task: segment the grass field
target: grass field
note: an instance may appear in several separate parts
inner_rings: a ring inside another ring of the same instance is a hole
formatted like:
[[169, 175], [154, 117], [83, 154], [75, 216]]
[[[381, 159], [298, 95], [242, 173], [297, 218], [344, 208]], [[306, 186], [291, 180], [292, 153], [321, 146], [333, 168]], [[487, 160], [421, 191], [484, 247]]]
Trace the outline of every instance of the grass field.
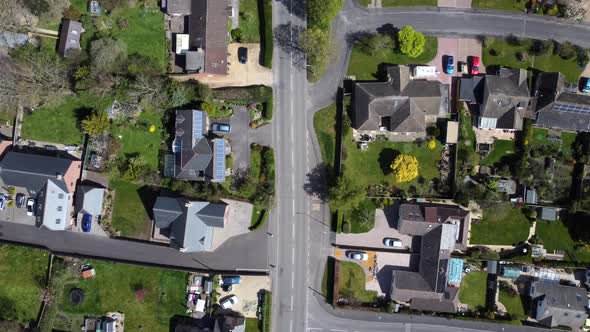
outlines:
[[[90, 261], [96, 272], [96, 277], [89, 280], [82, 279], [77, 275], [70, 273], [65, 274], [63, 292], [57, 299], [57, 304], [60, 311], [70, 315], [102, 315], [109, 311], [117, 311], [125, 313], [125, 331], [169, 331], [170, 319], [175, 315], [184, 315], [186, 311], [184, 304], [187, 273], [160, 269], [97, 261]], [[85, 299], [81, 304], [75, 305], [70, 302], [68, 295], [72, 288], [79, 288], [84, 291]]]
[[[149, 239], [151, 225], [149, 216], [146, 209], [150, 209], [155, 201], [156, 195], [152, 191], [147, 189], [141, 185], [125, 182], [121, 180], [112, 179], [109, 184], [110, 188], [115, 190], [115, 197], [114, 208], [112, 216], [112, 225], [115, 230], [120, 231], [120, 236], [144, 239]], [[146, 202], [143, 204], [142, 198]]]
[[335, 128], [336, 110], [336, 104], [333, 104], [319, 111], [314, 114], [314, 127], [320, 147], [323, 163], [331, 168], [332, 168], [334, 163], [335, 143], [336, 132]]
[[482, 162], [482, 165], [493, 165], [501, 160], [505, 156], [512, 155], [515, 151], [514, 141], [510, 140], [495, 140], [493, 150], [486, 156]]
[[561, 140], [561, 144], [557, 142], [548, 140], [548, 130], [543, 128], [533, 128], [533, 136], [531, 144], [534, 145], [552, 145], [559, 146], [563, 152], [572, 152], [572, 145], [574, 142], [576, 137], [576, 133], [572, 132], [561, 132], [560, 136]]
[[522, 241], [526, 241], [529, 233], [530, 225], [528, 220], [519, 208], [513, 208], [510, 203], [500, 203], [493, 207], [484, 209], [483, 214], [483, 218], [479, 223], [471, 225], [471, 233], [470, 244], [511, 245]]
[[525, 12], [525, 7], [526, 1], [522, 0], [472, 0], [472, 8], [490, 9], [494, 9], [512, 11]]
[[45, 286], [45, 279], [47, 271], [48, 259], [48, 252], [41, 250], [2, 244], [0, 248], [0, 320], [13, 320], [25, 324], [36, 319], [40, 308], [42, 290]]
[[516, 317], [519, 319], [524, 319], [526, 316], [524, 305], [520, 295], [509, 295], [505, 290], [500, 290], [499, 295], [499, 302], [505, 306], [507, 312], [514, 317]]
[[260, 42], [260, 25], [258, 13], [258, 0], [240, 0], [239, 27], [242, 32], [242, 41], [246, 43], [256, 43]]
[[[582, 71], [579, 67], [576, 57], [570, 60], [564, 60], [557, 55], [553, 55], [553, 47], [552, 45], [546, 54], [541, 56], [534, 56], [530, 53], [528, 59], [521, 63], [516, 56], [519, 52], [528, 52], [533, 41], [529, 39], [521, 39], [519, 45], [512, 45], [503, 39], [490, 38], [482, 49], [483, 61], [486, 67], [495, 66], [503, 66], [513, 68], [521, 68], [526, 69], [533, 68], [542, 71], [552, 72], [558, 69], [561, 73], [565, 75], [566, 79], [571, 82], [577, 82]], [[492, 50], [497, 54], [492, 55]]]
[[[399, 7], [420, 6], [437, 6], [437, 0], [382, 0], [382, 7]], [[360, 4], [366, 7], [371, 3], [371, 0], [357, 0]]]
[[437, 52], [437, 38], [426, 36], [426, 44], [424, 52], [418, 58], [412, 58], [392, 50], [383, 53], [375, 56], [364, 53], [358, 44], [352, 49], [348, 69], [346, 75], [353, 76], [358, 80], [374, 80], [379, 78], [379, 67], [388, 64], [425, 64], [434, 58]]
[[[563, 250], [567, 253], [573, 253], [578, 261], [583, 262], [590, 262], [590, 252], [582, 247], [577, 249], [575, 247], [575, 242], [572, 238], [566, 225], [561, 220], [548, 222], [546, 221], [537, 221], [536, 234], [542, 241], [545, 249], [549, 251], [558, 250]], [[573, 259], [569, 255], [566, 255], [566, 259]]]
[[[161, 141], [162, 123], [161, 113], [154, 111], [145, 111], [140, 114], [136, 125], [131, 125], [127, 122], [120, 125], [115, 129], [113, 129], [113, 135], [122, 135], [121, 142], [121, 149], [120, 153], [125, 154], [138, 154], [142, 156], [149, 167], [154, 170], [158, 169], [159, 150]], [[149, 132], [149, 126], [154, 125], [156, 129], [154, 132]]]
[[459, 298], [460, 302], [468, 305], [470, 309], [475, 309], [479, 307], [485, 308], [486, 292], [487, 273], [480, 271], [475, 271], [464, 276], [461, 282], [459, 293]]
[[373, 291], [367, 291], [365, 288], [365, 274], [361, 266], [352, 262], [341, 262], [339, 264], [339, 295], [346, 297], [353, 298], [363, 303], [371, 303], [375, 301], [377, 297], [377, 292]]

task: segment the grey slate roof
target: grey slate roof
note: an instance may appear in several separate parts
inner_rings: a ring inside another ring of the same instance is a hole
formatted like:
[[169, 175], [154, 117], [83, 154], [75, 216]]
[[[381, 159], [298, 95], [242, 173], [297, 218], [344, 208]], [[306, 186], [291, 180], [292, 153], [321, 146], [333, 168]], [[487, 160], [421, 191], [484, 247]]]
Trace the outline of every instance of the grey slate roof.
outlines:
[[565, 87], [566, 82], [565, 78], [561, 73], [557, 72], [542, 72], [537, 74], [535, 78], [535, 90], [534, 94], [537, 99], [536, 106], [536, 111], [542, 110], [548, 106], [550, 106], [561, 93]]
[[184, 199], [159, 196], [153, 208], [155, 223], [160, 228], [170, 228], [171, 232], [170, 237], [174, 245], [183, 251], [188, 252], [206, 251], [210, 249], [213, 241], [214, 228], [223, 228], [226, 216], [227, 205], [198, 201], [189, 201]]
[[222, 316], [216, 319], [214, 332], [245, 332], [245, 318], [236, 316]]
[[590, 131], [590, 114], [586, 113], [565, 111], [560, 110], [561, 105], [569, 105], [581, 107], [586, 109], [590, 109], [590, 96], [573, 93], [561, 93], [554, 101], [543, 108], [538, 108], [536, 125], [541, 127], [548, 128], [581, 132], [586, 132]]
[[200, 50], [194, 51], [187, 51], [185, 55], [185, 61], [186, 59], [185, 68], [188, 71], [204, 72], [204, 67], [205, 59], [204, 52], [201, 48]]
[[425, 116], [430, 115], [436, 116], [446, 114], [448, 110], [448, 86], [436, 81], [418, 80], [410, 80], [409, 68], [405, 66], [392, 66], [387, 69], [388, 73], [388, 82], [356, 82], [354, 89], [354, 102], [353, 127], [358, 130], [379, 130], [382, 125], [392, 132], [424, 132], [426, 127]]
[[512, 76], [502, 75], [503, 76], [485, 75], [483, 100], [480, 106], [479, 118], [497, 119], [497, 122], [493, 128], [502, 129], [512, 129], [521, 130], [524, 116], [530, 99], [528, 86], [526, 80], [526, 71], [521, 69], [516, 73], [512, 73]]
[[166, 2], [166, 12], [170, 15], [189, 15], [191, 12], [191, 0], [165, 0]]
[[77, 213], [81, 213], [88, 214], [94, 216], [98, 216], [102, 214], [103, 201], [104, 197], [104, 188], [100, 188], [86, 185], [83, 185], [78, 187], [76, 194], [76, 209]]
[[228, 9], [231, 3], [227, 0], [192, 0], [191, 15], [189, 19], [189, 46], [191, 50], [203, 49], [205, 53], [204, 62], [204, 72], [209, 74], [226, 75], [227, 71], [228, 34], [227, 30], [228, 20]]
[[63, 19], [62, 25], [59, 36], [58, 52], [61, 56], [68, 57], [72, 54], [71, 51], [74, 50], [81, 50], [80, 41], [81, 35], [83, 30], [82, 23], [73, 20]]
[[49, 179], [53, 179], [57, 182], [65, 184], [63, 180], [59, 180], [58, 176], [64, 177], [73, 160], [62, 158], [52, 157], [41, 155], [9, 151], [5, 156], [0, 163], [0, 178], [5, 186], [24, 187], [33, 195], [40, 191]]
[[70, 204], [69, 200], [70, 196], [65, 186], [54, 180], [47, 180], [46, 184], [37, 197], [37, 208], [40, 212], [42, 226], [43, 226], [51, 230], [65, 230], [69, 222], [69, 210]]
[[550, 327], [554, 327], [559, 325], [568, 326], [574, 329], [581, 327], [587, 316], [585, 307], [588, 303], [585, 289], [577, 287], [567, 286], [539, 281], [531, 282], [529, 294], [533, 301], [531, 301], [534, 308], [534, 318], [542, 324]]

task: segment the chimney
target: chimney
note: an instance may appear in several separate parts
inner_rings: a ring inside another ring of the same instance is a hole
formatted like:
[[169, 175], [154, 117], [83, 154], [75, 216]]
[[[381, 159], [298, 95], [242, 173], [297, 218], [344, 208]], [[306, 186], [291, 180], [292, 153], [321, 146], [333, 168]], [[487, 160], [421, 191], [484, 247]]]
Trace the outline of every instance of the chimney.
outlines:
[[58, 180], [62, 180], [62, 174], [58, 173], [56, 175], [56, 179]]
[[192, 206], [192, 203], [189, 201], [188, 200], [185, 204], [185, 207], [188, 208]]

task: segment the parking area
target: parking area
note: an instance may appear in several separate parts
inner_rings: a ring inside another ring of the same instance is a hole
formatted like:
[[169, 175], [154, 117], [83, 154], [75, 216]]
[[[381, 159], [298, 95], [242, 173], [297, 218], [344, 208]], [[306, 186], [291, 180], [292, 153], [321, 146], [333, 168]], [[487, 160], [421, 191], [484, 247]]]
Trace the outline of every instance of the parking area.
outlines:
[[[14, 188], [15, 190], [13, 194], [9, 194], [8, 190], [4, 190], [4, 188], [2, 188], [1, 192], [6, 195], [9, 196], [9, 200], [5, 204], [4, 210], [0, 211], [0, 220], [8, 221], [13, 222], [30, 225], [35, 225], [35, 217], [27, 215], [26, 203], [29, 197], [29, 193], [27, 192], [25, 188]], [[25, 194], [24, 205], [22, 208], [18, 208], [15, 203], [9, 203], [10, 201], [15, 199], [18, 194]]]
[[[439, 73], [437, 79], [443, 83], [450, 84], [453, 76], [459, 76], [463, 75], [459, 71], [459, 62], [466, 62], [468, 57], [477, 56], [481, 58], [482, 50], [482, 46], [479, 40], [472, 38], [444, 38], [440, 37], [438, 40], [438, 46], [437, 55], [427, 64], [431, 66], [436, 66], [437, 70]], [[455, 69], [453, 74], [446, 74], [446, 60], [449, 55], [453, 56], [454, 58]], [[485, 73], [485, 68], [482, 61], [480, 61], [479, 72], [481, 73]]]
[[103, 236], [107, 237], [109, 236], [100, 225], [99, 223], [99, 219], [96, 217], [92, 217], [91, 220], [90, 229], [88, 232], [84, 232], [82, 224], [83, 226], [83, 216], [82, 214], [78, 214], [75, 225], [77, 227], [73, 227], [73, 230], [80, 232], [83, 232], [86, 234], [99, 236]]
[[216, 229], [214, 235], [211, 250], [214, 251], [228, 239], [235, 236], [245, 234], [250, 232], [249, 228], [251, 224], [251, 219], [253, 206], [249, 203], [227, 199], [222, 199], [228, 206], [229, 211], [228, 222], [223, 228]]
[[238, 304], [231, 308], [232, 311], [239, 312], [245, 317], [256, 318], [256, 312], [258, 305], [258, 295], [262, 290], [271, 290], [271, 278], [268, 276], [241, 276], [241, 281], [239, 285], [233, 285], [231, 292], [226, 292], [220, 287], [216, 290], [219, 295], [219, 301], [220, 303], [231, 295], [235, 295], [238, 299]]

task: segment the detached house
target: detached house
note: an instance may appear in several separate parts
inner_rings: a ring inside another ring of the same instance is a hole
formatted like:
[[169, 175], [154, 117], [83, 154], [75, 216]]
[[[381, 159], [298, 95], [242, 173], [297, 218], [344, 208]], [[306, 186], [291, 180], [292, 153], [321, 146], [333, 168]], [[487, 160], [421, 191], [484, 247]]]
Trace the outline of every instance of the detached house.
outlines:
[[587, 317], [586, 308], [588, 301], [586, 294], [586, 290], [582, 288], [562, 285], [540, 281], [531, 282], [529, 296], [531, 297], [532, 317], [538, 321], [538, 323], [548, 327], [567, 326], [574, 330], [579, 329], [584, 323]]
[[191, 252], [206, 251], [211, 249], [216, 228], [222, 228], [227, 224], [228, 214], [228, 209], [226, 204], [217, 204], [199, 201], [190, 201], [185, 199], [160, 196], [157, 199], [153, 208], [153, 212], [155, 223], [158, 228], [168, 230], [172, 246], [183, 252]]
[[222, 182], [225, 181], [225, 157], [226, 143], [223, 138], [218, 138], [212, 139], [208, 137], [209, 131], [209, 120], [206, 112], [198, 110], [177, 110], [175, 121], [175, 137], [172, 144], [172, 150], [173, 154], [167, 156], [165, 163], [165, 176], [175, 178], [180, 180]]
[[461, 78], [460, 85], [459, 100], [467, 102], [472, 108], [477, 117], [477, 127], [480, 129], [496, 129], [514, 131], [522, 130], [523, 120], [525, 118], [530, 99], [527, 81], [527, 72], [522, 69], [513, 69], [503, 68], [495, 75], [475, 76], [468, 78]]
[[70, 224], [70, 215], [73, 202], [72, 199], [76, 184], [79, 177], [81, 164], [79, 160], [16, 152], [7, 152], [0, 164], [0, 178], [3, 186], [25, 188], [31, 197], [36, 198], [37, 206], [36, 216], [37, 220], [36, 224], [52, 230], [65, 230]]
[[59, 37], [58, 54], [62, 56], [67, 58], [74, 57], [78, 55], [81, 48], [80, 43], [81, 34], [83, 33], [82, 23], [72, 20], [64, 19], [61, 27]]
[[590, 131], [590, 96], [577, 94], [576, 92], [569, 88], [564, 76], [561, 73], [555, 72], [549, 73], [541, 73], [537, 75], [534, 94], [536, 98], [536, 126], [551, 129], [581, 132], [586, 132]]
[[354, 82], [353, 100], [354, 106], [352, 116], [355, 138], [364, 135], [374, 136], [383, 134], [392, 140], [411, 140], [415, 138], [426, 136], [426, 129], [430, 124], [434, 124], [438, 117], [448, 115], [449, 86], [440, 82], [421, 79], [413, 79], [410, 74], [410, 68], [406, 66], [392, 66], [387, 68], [387, 82]]

